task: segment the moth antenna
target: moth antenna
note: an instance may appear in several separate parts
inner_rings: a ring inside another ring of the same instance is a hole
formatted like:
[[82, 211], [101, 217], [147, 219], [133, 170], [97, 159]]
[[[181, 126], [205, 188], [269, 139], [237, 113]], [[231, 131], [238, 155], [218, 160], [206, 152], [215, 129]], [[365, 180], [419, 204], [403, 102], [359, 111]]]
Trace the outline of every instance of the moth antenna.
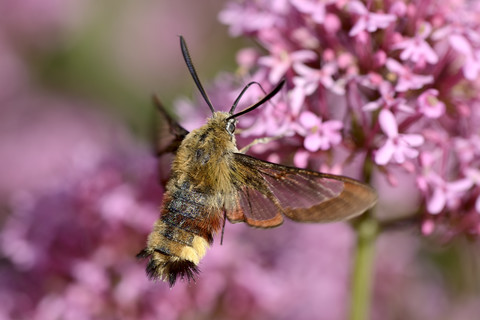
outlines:
[[223, 243], [224, 233], [226, 222], [226, 212], [224, 209], [224, 216], [222, 230], [220, 244], [221, 246]]
[[263, 88], [260, 83], [259, 83], [255, 81], [252, 81], [246, 85], [236, 99], [231, 108], [229, 112], [232, 115], [237, 106], [241, 98], [246, 91], [251, 85], [256, 84], [257, 84], [266, 96], [267, 93]]
[[282, 79], [270, 93], [269, 93], [259, 101], [240, 112], [237, 113], [230, 116], [226, 119], [227, 121], [233, 118], [235, 118], [239, 116], [254, 110], [270, 99], [278, 93], [284, 84], [286, 79]]
[[183, 37], [184, 36], [180, 36], [180, 43], [182, 54], [183, 56], [190, 73], [196, 85], [199, 90], [205, 101], [209, 107], [212, 113], [216, 112], [215, 111], [211, 102], [210, 102], [209, 98], [200, 81], [191, 59], [186, 43]]

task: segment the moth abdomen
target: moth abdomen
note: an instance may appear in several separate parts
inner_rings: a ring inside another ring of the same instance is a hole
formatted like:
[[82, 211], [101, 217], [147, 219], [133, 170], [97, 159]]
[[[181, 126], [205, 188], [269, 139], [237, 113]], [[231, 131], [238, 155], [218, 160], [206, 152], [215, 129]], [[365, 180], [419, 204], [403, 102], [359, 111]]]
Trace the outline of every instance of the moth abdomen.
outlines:
[[148, 277], [166, 280], [172, 287], [177, 278], [193, 280], [198, 271], [197, 267], [213, 240], [213, 234], [219, 227], [221, 222], [217, 215], [208, 213], [205, 203], [205, 195], [193, 192], [187, 193], [182, 191], [180, 187], [173, 192], [166, 192], [161, 218], [156, 221], [154, 228], [148, 239], [147, 247], [137, 255], [141, 258], [151, 257], [146, 269]]

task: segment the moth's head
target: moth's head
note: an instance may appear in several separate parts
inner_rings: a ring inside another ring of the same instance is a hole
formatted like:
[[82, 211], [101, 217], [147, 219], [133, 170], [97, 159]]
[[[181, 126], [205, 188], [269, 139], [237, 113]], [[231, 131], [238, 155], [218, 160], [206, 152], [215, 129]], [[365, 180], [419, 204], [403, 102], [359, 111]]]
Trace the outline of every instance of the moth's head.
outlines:
[[227, 132], [231, 135], [234, 135], [237, 120], [234, 118], [229, 118], [231, 119], [226, 119], [226, 123], [225, 128]]
[[271, 92], [267, 94], [260, 100], [254, 104], [235, 114], [235, 110], [241, 98], [246, 91], [251, 85], [256, 84], [262, 86], [258, 83], [253, 81], [246, 85], [236, 99], [233, 104], [229, 112], [225, 112], [215, 111], [208, 98], [205, 99], [210, 108], [212, 112], [212, 117], [213, 125], [218, 128], [220, 127], [224, 129], [230, 136], [233, 136], [236, 128], [237, 118], [238, 117], [255, 109], [262, 105], [280, 91], [281, 87], [285, 84], [285, 79], [282, 79]]
[[231, 136], [234, 136], [237, 120], [236, 118], [231, 118], [231, 114], [226, 112], [225, 112], [218, 111], [213, 113], [213, 115], [210, 120], [209, 123], [222, 131], [227, 133]]
[[[192, 77], [200, 92], [211, 111], [213, 115], [211, 119], [214, 120], [224, 121], [215, 125], [224, 125], [226, 131], [232, 136], [234, 135], [237, 120], [236, 118], [257, 108], [267, 101], [280, 91], [285, 82], [285, 78], [281, 80], [270, 93], [266, 93], [258, 82], [253, 81], [247, 84], [234, 102], [229, 112], [216, 112], [198, 77], [198, 76], [194, 67], [186, 44], [184, 38], [180, 35], [180, 44], [183, 56]], [[260, 101], [237, 113], [234, 113], [238, 103], [243, 95], [250, 86], [255, 84], [258, 85], [266, 94]]]

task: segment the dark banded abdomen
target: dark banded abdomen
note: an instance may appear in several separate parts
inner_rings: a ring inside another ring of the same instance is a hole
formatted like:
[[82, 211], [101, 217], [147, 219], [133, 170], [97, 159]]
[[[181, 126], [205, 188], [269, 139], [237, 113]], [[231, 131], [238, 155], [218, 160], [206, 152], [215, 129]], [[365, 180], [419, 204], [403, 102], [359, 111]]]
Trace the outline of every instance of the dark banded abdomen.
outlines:
[[178, 277], [191, 280], [198, 271], [197, 265], [203, 257], [213, 240], [213, 234], [220, 228], [222, 216], [218, 209], [214, 209], [208, 206], [209, 199], [207, 194], [188, 190], [188, 185], [184, 184], [180, 186], [175, 186], [173, 192], [167, 191], [164, 198], [161, 217], [156, 222], [153, 230], [149, 236], [146, 248], [137, 255], [142, 258], [151, 257], [146, 270], [149, 278], [158, 278], [169, 282], [172, 287]]

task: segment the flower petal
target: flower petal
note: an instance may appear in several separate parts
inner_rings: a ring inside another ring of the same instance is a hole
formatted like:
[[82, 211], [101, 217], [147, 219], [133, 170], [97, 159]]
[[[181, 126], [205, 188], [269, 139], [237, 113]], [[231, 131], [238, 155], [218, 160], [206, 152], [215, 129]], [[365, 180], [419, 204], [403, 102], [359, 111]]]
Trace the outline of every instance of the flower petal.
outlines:
[[313, 113], [309, 111], [303, 111], [300, 115], [299, 120], [300, 124], [306, 128], [308, 128], [309, 129], [314, 127], [315, 126], [319, 126], [320, 124], [321, 123], [319, 118]]
[[401, 137], [402, 140], [406, 142], [409, 146], [416, 147], [417, 147], [423, 144], [425, 140], [423, 136], [419, 134], [402, 134]]
[[319, 150], [321, 145], [323, 144], [323, 140], [319, 135], [315, 134], [311, 134], [307, 136], [304, 141], [304, 147], [309, 151], [314, 152]]
[[395, 147], [393, 143], [389, 138], [382, 147], [378, 149], [375, 155], [375, 162], [379, 165], [385, 165], [389, 162], [393, 155], [395, 151]]
[[385, 133], [389, 138], [393, 138], [398, 136], [398, 126], [395, 118], [392, 112], [386, 109], [384, 109], [380, 111], [379, 118], [379, 122], [380, 126]]
[[427, 205], [427, 210], [432, 214], [437, 214], [445, 207], [446, 201], [446, 197], [444, 192], [439, 188], [435, 188], [435, 189], [430, 199], [428, 200]]

